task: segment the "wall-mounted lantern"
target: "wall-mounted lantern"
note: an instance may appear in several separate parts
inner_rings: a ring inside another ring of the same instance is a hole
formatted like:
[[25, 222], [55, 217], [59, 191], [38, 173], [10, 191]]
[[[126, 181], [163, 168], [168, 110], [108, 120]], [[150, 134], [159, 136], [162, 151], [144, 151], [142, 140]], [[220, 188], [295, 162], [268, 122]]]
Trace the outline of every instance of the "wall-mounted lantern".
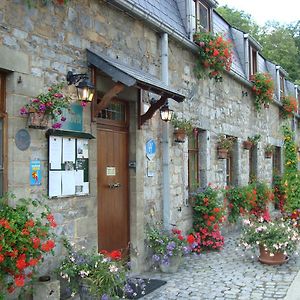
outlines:
[[163, 121], [167, 122], [171, 121], [174, 111], [169, 108], [168, 102], [166, 102], [160, 109], [160, 116]]
[[77, 92], [78, 99], [79, 101], [90, 102], [92, 101], [94, 93], [94, 86], [92, 82], [88, 78], [87, 74], [75, 74], [74, 75], [72, 71], [69, 71], [66, 77], [68, 85], [74, 84], [76, 88]]

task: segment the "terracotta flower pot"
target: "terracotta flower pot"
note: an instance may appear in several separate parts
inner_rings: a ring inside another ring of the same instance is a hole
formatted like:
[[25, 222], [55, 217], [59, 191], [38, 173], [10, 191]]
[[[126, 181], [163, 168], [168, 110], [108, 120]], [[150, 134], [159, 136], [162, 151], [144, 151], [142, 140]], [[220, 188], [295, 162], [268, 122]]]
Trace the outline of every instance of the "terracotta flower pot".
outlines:
[[272, 151], [265, 151], [265, 158], [272, 158]]
[[252, 146], [252, 142], [248, 140], [244, 140], [246, 141], [243, 141], [243, 148], [247, 150], [250, 150]]
[[287, 260], [287, 256], [282, 252], [278, 252], [273, 254], [275, 255], [271, 256], [269, 251], [268, 251], [262, 246], [259, 247], [260, 251], [260, 254], [259, 258], [258, 258], [261, 263], [271, 265], [279, 265], [285, 263]]
[[224, 148], [218, 148], [217, 150], [217, 154], [219, 159], [226, 159], [228, 154], [228, 150]]
[[186, 137], [186, 131], [183, 129], [175, 128], [174, 131], [175, 142], [182, 143], [185, 141]]

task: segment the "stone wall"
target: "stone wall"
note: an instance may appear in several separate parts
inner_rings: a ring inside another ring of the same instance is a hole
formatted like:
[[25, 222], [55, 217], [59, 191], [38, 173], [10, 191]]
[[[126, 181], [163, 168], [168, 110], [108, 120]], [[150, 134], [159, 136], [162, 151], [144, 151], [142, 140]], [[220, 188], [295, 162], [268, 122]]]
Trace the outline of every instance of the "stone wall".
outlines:
[[[160, 35], [148, 25], [109, 5], [107, 1], [85, 0], [72, 0], [65, 6], [58, 5], [40, 6], [29, 9], [22, 0], [15, 1], [3, 0], [0, 4], [0, 68], [10, 71], [7, 77], [7, 99], [9, 154], [9, 189], [19, 196], [35, 196], [47, 193], [47, 142], [44, 131], [29, 129], [31, 137], [31, 146], [27, 151], [21, 151], [16, 148], [14, 139], [17, 131], [26, 126], [26, 119], [19, 116], [19, 109], [32, 97], [44, 90], [52, 83], [63, 80], [68, 70], [76, 72], [87, 72], [87, 66], [85, 49], [87, 48], [97, 53], [107, 54], [129, 65], [142, 69], [159, 78], [161, 73], [160, 60]], [[201, 183], [224, 187], [226, 183], [225, 173], [226, 167], [225, 161], [217, 159], [216, 150], [217, 135], [221, 133], [236, 137], [236, 161], [237, 183], [244, 185], [249, 181], [249, 151], [242, 149], [242, 141], [256, 134], [261, 134], [262, 138], [258, 146], [258, 177], [271, 183], [272, 171], [272, 160], [264, 158], [264, 144], [269, 143], [281, 146], [280, 125], [284, 122], [279, 117], [279, 108], [275, 105], [258, 113], [254, 110], [253, 99], [250, 88], [232, 76], [225, 73], [222, 82], [196, 79], [193, 72], [195, 53], [169, 38], [169, 73], [170, 85], [186, 95], [186, 102], [178, 104], [170, 99], [170, 105], [178, 115], [192, 120], [194, 126], [201, 129], [200, 144]], [[137, 106], [133, 101], [130, 105], [131, 114], [130, 129], [130, 160], [136, 161], [136, 170], [130, 169], [130, 194], [131, 238], [134, 250], [132, 256], [136, 263], [137, 269], [143, 269], [144, 249], [144, 231], [146, 223], [160, 221], [162, 216], [162, 123], [157, 112], [139, 131], [136, 121]], [[48, 201], [59, 224], [57, 233], [66, 235], [79, 244], [86, 244], [90, 247], [97, 245], [97, 146], [97, 140], [92, 140], [89, 145], [90, 157], [90, 195], [85, 197], [72, 197], [52, 200]], [[169, 125], [170, 177], [170, 222], [186, 231], [192, 226], [192, 212], [188, 199], [188, 143], [179, 144], [174, 142], [172, 129]], [[42, 163], [43, 177], [42, 187], [29, 187], [29, 163], [30, 159], [40, 159]], [[147, 177], [147, 160], [145, 156], [145, 142], [153, 138], [158, 146], [154, 162], [156, 166], [154, 177]], [[98, 126], [90, 121], [90, 106], [84, 110], [84, 130], [96, 136]], [[143, 100], [146, 105], [153, 95], [143, 91]], [[57, 255], [62, 255], [60, 246], [57, 250]], [[48, 266], [52, 268], [57, 262], [53, 261]], [[242, 91], [247, 91], [248, 96], [242, 96]]]

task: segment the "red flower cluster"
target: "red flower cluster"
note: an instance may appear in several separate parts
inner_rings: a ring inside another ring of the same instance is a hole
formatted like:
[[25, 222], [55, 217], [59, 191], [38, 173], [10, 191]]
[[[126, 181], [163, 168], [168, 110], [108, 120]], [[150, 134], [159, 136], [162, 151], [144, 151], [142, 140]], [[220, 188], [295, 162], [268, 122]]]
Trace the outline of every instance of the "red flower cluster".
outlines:
[[[48, 208], [41, 206], [46, 210], [41, 213], [40, 217], [36, 217], [27, 207], [32, 204], [36, 207], [42, 204], [36, 200], [32, 201], [21, 199], [17, 203], [16, 207], [11, 207], [5, 202], [2, 203], [3, 199], [0, 199], [0, 284], [5, 275], [11, 276], [13, 280], [6, 286], [7, 292], [13, 292], [15, 288], [24, 286], [26, 277], [33, 272], [36, 266], [41, 262], [43, 254], [50, 251], [55, 247], [55, 243], [51, 236], [50, 228], [56, 226], [54, 218], [49, 212]], [[0, 292], [1, 299], [1, 291]]]
[[102, 250], [101, 249], [100, 254], [106, 255], [105, 256], [109, 257], [113, 260], [120, 260], [122, 257], [121, 251], [117, 250], [113, 250], [112, 252], [108, 252], [107, 250]]
[[256, 74], [252, 76], [253, 85], [252, 90], [254, 92], [255, 96], [255, 102], [254, 104], [257, 111], [261, 110], [260, 109], [263, 104], [265, 108], [268, 108], [270, 103], [273, 101], [274, 87], [274, 83], [269, 73], [256, 73]]
[[220, 35], [213, 36], [211, 33], [206, 32], [197, 33], [197, 36], [195, 43], [199, 45], [200, 63], [200, 70], [196, 69], [196, 73], [199, 78], [203, 77], [202, 76], [202, 72], [208, 69], [208, 74], [209, 78], [221, 78], [221, 73], [225, 70], [229, 71], [231, 67], [232, 61], [233, 53], [231, 49], [232, 45], [230, 40], [226, 40]]
[[295, 97], [291, 96], [283, 96], [281, 100], [283, 106], [283, 110], [282, 114], [284, 118], [289, 117], [293, 117], [293, 114], [297, 112], [297, 101]]

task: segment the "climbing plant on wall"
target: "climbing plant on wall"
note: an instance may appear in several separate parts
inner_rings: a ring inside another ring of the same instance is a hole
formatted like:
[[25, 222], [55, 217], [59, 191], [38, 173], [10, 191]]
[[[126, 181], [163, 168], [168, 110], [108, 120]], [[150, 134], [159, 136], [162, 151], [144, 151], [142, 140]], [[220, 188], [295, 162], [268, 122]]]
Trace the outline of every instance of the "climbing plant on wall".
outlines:
[[297, 158], [297, 149], [296, 145], [294, 141], [294, 135], [292, 131], [288, 126], [284, 125], [282, 129], [284, 137], [284, 157], [285, 167], [283, 179], [283, 184], [285, 192], [286, 197], [286, 202], [284, 206], [285, 210], [292, 213], [296, 209], [300, 208], [300, 174], [297, 168], [298, 161]]

